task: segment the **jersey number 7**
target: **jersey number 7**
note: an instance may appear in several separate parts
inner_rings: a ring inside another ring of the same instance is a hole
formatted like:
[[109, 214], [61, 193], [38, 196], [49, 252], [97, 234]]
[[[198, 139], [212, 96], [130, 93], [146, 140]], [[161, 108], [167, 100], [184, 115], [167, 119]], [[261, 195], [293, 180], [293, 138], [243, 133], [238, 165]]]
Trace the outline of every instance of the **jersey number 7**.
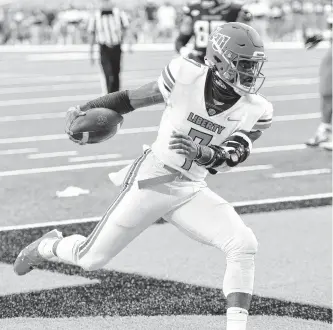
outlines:
[[[192, 138], [195, 143], [207, 146], [211, 141], [213, 137], [214, 136], [197, 130], [193, 128], [191, 128], [189, 133], [188, 135]], [[190, 170], [191, 167], [193, 163], [193, 160], [186, 159], [182, 167], [185, 170]]]

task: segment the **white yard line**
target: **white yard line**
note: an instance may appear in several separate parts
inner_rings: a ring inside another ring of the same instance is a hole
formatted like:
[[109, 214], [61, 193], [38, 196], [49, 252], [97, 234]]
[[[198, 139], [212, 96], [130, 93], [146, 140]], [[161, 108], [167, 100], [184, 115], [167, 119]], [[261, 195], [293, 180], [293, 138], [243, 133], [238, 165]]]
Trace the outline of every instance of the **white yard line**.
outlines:
[[[98, 222], [103, 216], [97, 216], [95, 217], [84, 218], [78, 219], [69, 219], [57, 221], [28, 224], [10, 226], [6, 226], [0, 227], [0, 232], [8, 231], [29, 229], [38, 228], [59, 226], [63, 225], [80, 224], [90, 222]], [[325, 198], [333, 198], [333, 193], [323, 193], [319, 194], [315, 194], [299, 196], [289, 196], [280, 198], [276, 198], [257, 200], [230, 203], [235, 207], [240, 207], [254, 205], [272, 204], [277, 203], [298, 201], [311, 200]]]
[[[0, 107], [19, 106], [23, 105], [42, 104], [62, 103], [79, 101], [88, 100], [100, 97], [100, 94], [84, 94], [80, 95], [57, 96], [51, 97], [34, 98], [22, 99], [17, 99], [0, 101]], [[293, 94], [281, 95], [267, 96], [267, 99], [272, 102], [288, 101], [293, 100], [312, 99], [319, 98], [319, 93], [302, 93], [300, 94]]]
[[112, 159], [121, 158], [122, 155], [120, 154], [105, 154], [103, 155], [88, 156], [76, 157], [72, 157], [67, 160], [71, 163], [78, 162], [94, 161], [99, 160], [103, 160]]
[[0, 155], [8, 155], [23, 154], [39, 152], [37, 148], [25, 148], [23, 149], [14, 149], [4, 150], [0, 150]]
[[273, 178], [279, 178], [294, 177], [301, 176], [314, 175], [327, 174], [331, 173], [331, 170], [327, 168], [323, 168], [325, 169], [318, 169], [306, 170], [287, 172], [275, 173], [270, 176]]
[[[14, 122], [18, 121], [39, 120], [65, 118], [67, 112], [58, 112], [54, 113], [50, 113], [30, 114], [24, 115], [4, 116], [0, 116], [0, 122]], [[299, 120], [304, 120], [320, 118], [321, 113], [318, 112], [314, 113], [297, 114], [274, 116], [274, 122], [279, 122]], [[161, 108], [151, 107], [146, 108], [142, 108], [135, 111], [137, 112], [162, 111], [165, 109]]]
[[301, 93], [303, 94], [298, 94], [282, 95], [268, 96], [267, 99], [271, 102], [278, 102], [285, 101], [298, 100], [315, 99], [319, 98], [319, 94], [317, 93]]
[[72, 84], [58, 84], [36, 86], [12, 87], [1, 88], [0, 91], [0, 95], [11, 94], [19, 94], [21, 95], [25, 93], [44, 92], [60, 91], [75, 90], [98, 88], [99, 86], [98, 82], [97, 81], [95, 82], [87, 82]]
[[24, 77], [10, 78], [3, 80], [0, 81], [0, 86], [10, 86], [24, 84], [31, 84], [31, 83], [35, 84], [41, 82], [41, 83], [46, 82], [50, 82], [54, 83], [59, 82], [71, 82], [75, 81], [90, 82], [93, 80], [99, 81], [99, 77], [98, 74], [91, 74], [79, 75], [75, 74], [77, 75], [69, 75], [47, 76], [40, 76], [32, 78], [30, 77]]
[[[28, 137], [8, 138], [6, 138], [0, 139], [0, 145], [3, 144], [24, 143], [31, 142], [44, 141], [61, 140], [68, 139], [68, 136], [65, 134], [55, 134], [53, 135], [32, 136]], [[158, 130], [158, 126], [153, 126], [153, 127], [131, 128], [118, 130], [120, 131], [117, 134], [121, 135], [126, 134], [147, 133], [151, 132], [155, 132]]]
[[66, 114], [66, 112], [60, 112], [56, 113], [51, 113], [31, 114], [24, 115], [4, 116], [0, 116], [0, 123], [3, 122], [15, 122], [19, 121], [38, 120], [52, 119], [61, 118], [65, 118]]
[[62, 157], [75, 156], [79, 153], [76, 151], [64, 151], [60, 152], [42, 153], [27, 155], [28, 159], [40, 159], [53, 158]]
[[226, 172], [221, 172], [216, 174], [226, 174], [233, 173], [246, 172], [251, 171], [264, 170], [268, 170], [273, 168], [273, 165], [269, 164], [267, 165], [262, 165], [244, 166], [236, 167], [232, 169], [233, 170]]
[[269, 80], [264, 82], [263, 88], [268, 88], [282, 86], [304, 85], [310, 85], [315, 84], [319, 82], [319, 78], [303, 78], [299, 79], [293, 78], [289, 78], [288, 80], [287, 76], [285, 79], [279, 80]]
[[38, 98], [20, 99], [16, 99], [10, 100], [0, 101], [0, 107], [17, 106], [25, 105], [40, 104], [62, 103], [80, 101], [94, 99], [101, 96], [98, 94], [84, 94], [80, 95], [76, 95], [60, 96], [48, 97]]
[[[41, 85], [30, 86], [10, 87], [2, 87], [0, 90], [0, 95], [13, 94], [20, 94], [40, 92], [65, 91], [72, 90], [91, 89], [100, 87], [99, 81], [98, 81], [93, 77], [88, 80], [88, 81], [80, 83], [63, 84]], [[298, 79], [291, 77], [287, 77], [281, 80], [270, 80], [265, 82], [264, 88], [269, 88], [282, 86], [305, 85], [310, 85], [318, 83], [319, 79], [317, 78], [308, 78]], [[42, 83], [47, 81], [55, 83], [53, 77], [40, 77]], [[130, 80], [126, 80], [127, 83], [134, 82], [139, 82], [145, 79], [132, 79]], [[37, 80], [32, 78], [30, 82], [35, 85], [36, 81]], [[71, 76], [71, 80], [75, 81], [75, 76]], [[64, 76], [66, 81], [70, 78]], [[80, 81], [82, 77], [78, 76], [78, 80]], [[152, 77], [147, 79], [153, 79]]]
[[321, 113], [319, 112], [315, 112], [317, 113], [308, 113], [302, 114], [286, 115], [274, 116], [273, 118], [273, 122], [281, 122], [290, 121], [301, 120], [316, 119], [321, 117]]
[[50, 173], [79, 170], [84, 169], [99, 168], [117, 166], [122, 166], [130, 164], [135, 160], [131, 159], [129, 160], [122, 160], [106, 162], [90, 163], [85, 164], [67, 165], [50, 167], [23, 169], [7, 171], [0, 172], [0, 177], [6, 177], [26, 175], [35, 174]]
[[274, 152], [281, 151], [287, 151], [302, 150], [307, 148], [308, 147], [304, 144], [297, 144], [295, 145], [288, 145], [278, 146], [264, 147], [256, 148], [252, 149], [252, 154], [257, 153], [257, 154], [262, 153]]

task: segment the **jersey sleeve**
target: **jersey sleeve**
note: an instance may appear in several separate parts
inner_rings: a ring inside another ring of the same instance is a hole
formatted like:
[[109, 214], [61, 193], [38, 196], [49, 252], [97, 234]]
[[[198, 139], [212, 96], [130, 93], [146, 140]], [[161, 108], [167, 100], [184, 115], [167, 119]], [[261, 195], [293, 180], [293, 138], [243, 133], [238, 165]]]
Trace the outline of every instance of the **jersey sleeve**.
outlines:
[[258, 130], [262, 131], [270, 127], [272, 123], [273, 117], [273, 107], [271, 103], [267, 101], [267, 105], [265, 111], [262, 116], [261, 116], [253, 127], [252, 130]]
[[181, 57], [176, 57], [178, 58], [173, 59], [163, 70], [161, 74], [158, 79], [158, 84], [160, 91], [161, 92], [166, 102], [172, 91], [178, 76], [180, 68], [181, 62]]

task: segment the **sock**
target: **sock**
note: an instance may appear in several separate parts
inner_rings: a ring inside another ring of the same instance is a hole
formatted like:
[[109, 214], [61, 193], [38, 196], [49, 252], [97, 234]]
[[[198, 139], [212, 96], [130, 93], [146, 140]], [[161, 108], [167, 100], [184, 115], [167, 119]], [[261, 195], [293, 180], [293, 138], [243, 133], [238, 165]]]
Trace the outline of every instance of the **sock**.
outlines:
[[248, 311], [245, 309], [237, 307], [231, 307], [227, 309], [227, 330], [246, 330], [247, 319], [248, 315]]
[[57, 238], [46, 238], [39, 243], [38, 247], [38, 251], [41, 256], [46, 259], [50, 259], [56, 257], [54, 246], [55, 246], [55, 242], [57, 246], [61, 239]]

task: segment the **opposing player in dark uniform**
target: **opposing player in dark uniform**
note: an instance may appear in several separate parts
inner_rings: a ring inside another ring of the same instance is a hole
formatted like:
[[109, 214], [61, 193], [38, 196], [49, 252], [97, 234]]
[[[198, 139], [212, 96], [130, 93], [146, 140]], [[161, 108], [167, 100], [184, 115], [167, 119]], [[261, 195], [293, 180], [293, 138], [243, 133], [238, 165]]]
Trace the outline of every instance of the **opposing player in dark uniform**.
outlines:
[[[183, 19], [180, 28], [180, 32], [176, 40], [176, 48], [177, 52], [184, 56], [187, 56], [204, 64], [204, 58], [206, 53], [206, 49], [208, 44], [209, 34], [218, 26], [228, 22], [236, 22], [249, 23], [252, 19], [252, 15], [243, 5], [234, 3], [228, 0], [193, 0], [190, 4], [183, 7]], [[186, 46], [192, 37], [194, 37], [194, 49], [192, 50]]]

